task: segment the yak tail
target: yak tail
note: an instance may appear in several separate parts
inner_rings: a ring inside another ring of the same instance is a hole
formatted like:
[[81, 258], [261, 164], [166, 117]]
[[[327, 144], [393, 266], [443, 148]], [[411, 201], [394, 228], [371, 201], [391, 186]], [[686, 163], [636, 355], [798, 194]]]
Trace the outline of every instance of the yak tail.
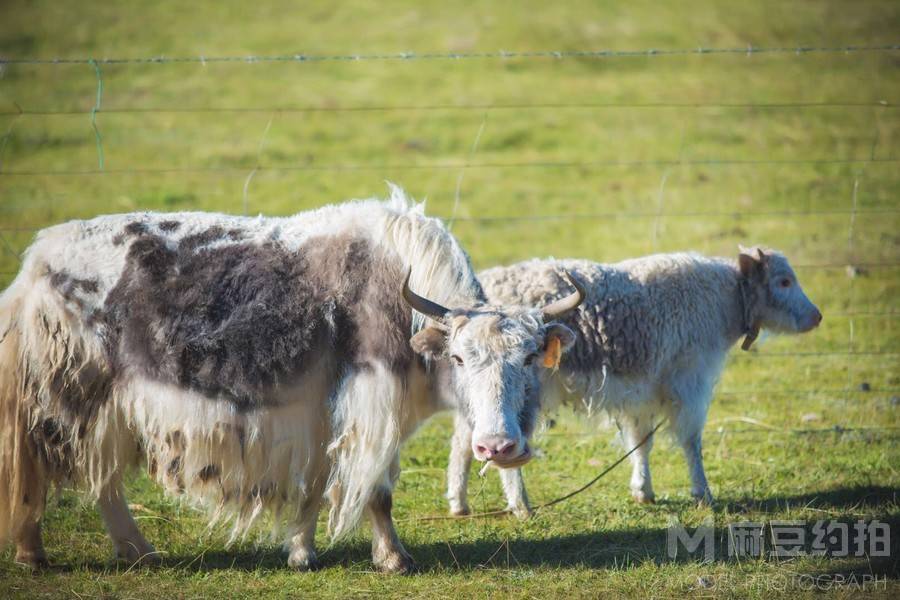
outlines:
[[32, 436], [21, 352], [23, 347], [19, 319], [23, 302], [15, 283], [0, 296], [0, 546], [17, 539], [22, 529], [40, 520], [44, 509], [49, 480], [47, 465]]

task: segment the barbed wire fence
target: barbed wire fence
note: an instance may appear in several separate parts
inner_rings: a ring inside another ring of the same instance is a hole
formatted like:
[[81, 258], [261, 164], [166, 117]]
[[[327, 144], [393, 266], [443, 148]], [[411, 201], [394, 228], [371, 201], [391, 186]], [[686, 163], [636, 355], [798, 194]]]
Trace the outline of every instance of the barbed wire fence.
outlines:
[[[367, 61], [544, 60], [588, 59], [599, 60], [700, 55], [827, 54], [883, 53], [900, 51], [900, 44], [867, 46], [715, 48], [521, 52], [350, 54], [317, 55], [313, 54], [106, 58], [0, 58], [0, 70], [14, 64], [50, 68], [61, 65], [88, 65], [94, 69], [97, 83], [96, 99], [90, 110], [30, 108], [14, 105], [15, 110], [0, 109], [0, 116], [12, 117], [0, 144], [0, 178], [60, 177], [99, 177], [121, 174], [185, 174], [208, 173], [244, 178], [241, 202], [244, 214], [248, 212], [250, 184], [259, 172], [331, 172], [429, 170], [458, 170], [451, 215], [440, 215], [450, 223], [531, 222], [575, 220], [652, 219], [650, 247], [656, 251], [662, 218], [696, 219], [735, 216], [738, 210], [707, 210], [665, 211], [665, 189], [672, 169], [689, 166], [844, 165], [858, 168], [873, 164], [898, 165], [900, 158], [876, 158], [877, 128], [868, 158], [694, 159], [684, 157], [685, 133], [683, 128], [676, 158], [652, 160], [609, 160], [476, 162], [475, 156], [491, 112], [509, 111], [589, 109], [738, 108], [765, 110], [831, 108], [869, 108], [888, 111], [900, 108], [892, 99], [873, 102], [621, 102], [417, 104], [341, 106], [125, 107], [103, 108], [103, 66], [227, 63], [231, 64], [352, 62]], [[349, 163], [278, 165], [262, 164], [263, 149], [273, 122], [284, 113], [382, 113], [386, 112], [482, 111], [483, 116], [468, 154], [460, 161], [428, 163], [405, 163], [359, 164]], [[619, 167], [646, 167], [663, 168], [654, 211], [595, 211], [548, 215], [458, 216], [461, 187], [466, 171], [482, 169], [597, 169]], [[102, 132], [96, 118], [104, 113], [117, 114], [169, 113], [174, 114], [268, 114], [268, 121], [259, 139], [254, 165], [106, 168]], [[19, 117], [79, 115], [88, 115], [97, 147], [97, 169], [8, 170], [3, 158]], [[855, 319], [872, 317], [892, 320], [900, 316], [900, 308], [893, 306], [885, 310], [849, 310], [829, 315], [848, 319], [847, 350], [733, 353], [733, 360], [820, 358], [842, 358], [848, 373], [845, 387], [805, 389], [776, 388], [718, 389], [715, 396], [773, 395], [782, 396], [856, 395], [860, 393], [900, 394], [900, 387], [854, 389], [852, 360], [858, 357], [876, 357], [888, 360], [900, 359], [900, 349], [858, 350], [855, 346]], [[853, 239], [858, 216], [882, 215], [888, 218], [900, 214], [900, 205], [887, 208], [860, 208], [858, 204], [859, 177], [856, 173], [847, 208], [752, 211], [753, 216], [795, 218], [822, 216], [847, 216], [847, 263], [812, 263], [793, 265], [797, 271], [863, 269], [886, 271], [900, 267], [900, 261], [857, 261]], [[893, 437], [900, 435], [898, 427], [840, 427], [784, 429], [751, 422], [759, 427], [727, 430], [739, 434], [877, 432]], [[40, 228], [0, 225], [0, 247], [21, 262], [20, 253], [9, 242], [4, 233], [34, 233]], [[11, 278], [16, 271], [0, 271], [0, 277]], [[850, 277], [851, 297], [855, 277]]]
[[775, 54], [846, 53], [877, 52], [900, 50], [900, 44], [872, 45], [765, 47], [748, 46], [727, 48], [701, 47], [686, 49], [597, 50], [535, 51], [523, 51], [423, 53], [408, 52], [373, 54], [301, 54], [226, 56], [207, 57], [203, 56], [171, 57], [164, 56], [133, 58], [28, 58], [10, 59], [0, 58], [0, 64], [148, 64], [242, 62], [246, 63], [271, 62], [382, 61], [488, 59], [521, 59], [610, 58], [731, 54]]

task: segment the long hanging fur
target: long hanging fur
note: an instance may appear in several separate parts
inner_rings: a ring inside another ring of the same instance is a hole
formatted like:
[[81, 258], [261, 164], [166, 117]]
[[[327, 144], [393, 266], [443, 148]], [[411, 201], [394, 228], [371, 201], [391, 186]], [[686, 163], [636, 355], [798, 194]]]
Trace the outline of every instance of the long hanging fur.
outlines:
[[47, 472], [36, 445], [29, 434], [29, 420], [23, 395], [24, 385], [18, 371], [18, 360], [21, 342], [15, 316], [20, 303], [8, 292], [0, 297], [0, 491], [0, 543], [4, 544], [17, 537], [22, 528], [28, 524], [38, 522], [42, 516], [47, 488]]
[[[353, 529], [364, 509], [372, 491], [382, 481], [404, 438], [412, 432], [402, 425], [406, 415], [419, 411], [409, 404], [415, 401], [403, 379], [377, 365], [372, 371], [354, 374], [345, 379], [336, 397], [333, 417], [337, 434], [328, 448], [334, 463], [328, 487], [332, 506], [329, 518], [329, 529], [333, 539], [339, 539]], [[389, 205], [392, 210], [377, 230], [383, 232], [380, 242], [401, 257], [407, 267], [412, 269], [410, 285], [420, 293], [450, 306], [483, 300], [483, 292], [473, 272], [469, 258], [439, 220], [424, 216], [423, 205], [413, 206], [399, 187], [389, 183], [391, 191]], [[410, 335], [417, 333], [425, 325], [425, 316], [414, 312]]]
[[[336, 374], [338, 381], [315, 379], [299, 388], [316, 400], [241, 412], [227, 402], [209, 400], [197, 392], [143, 378], [124, 365], [112, 366], [100, 332], [87, 326], [88, 315], [50, 286], [47, 266], [66, 261], [64, 248], [76, 248], [86, 225], [73, 222], [43, 231], [28, 252], [18, 278], [0, 297], [0, 527], [0, 540], [13, 539], [20, 524], [40, 519], [46, 491], [50, 484], [76, 484], [96, 497], [108, 482], [144, 457], [150, 474], [169, 491], [212, 509], [212, 521], [228, 517], [234, 523], [231, 540], [245, 532], [265, 509], [271, 511], [277, 520], [295, 524], [310, 497], [325, 490], [332, 503], [330, 529], [335, 540], [354, 529], [374, 489], [383, 484], [402, 441], [436, 406], [422, 406], [424, 395], [409, 388], [411, 376], [424, 388], [420, 375], [395, 373], [376, 360], [365, 369]], [[424, 216], [422, 208], [411, 203], [399, 188], [392, 186], [390, 201], [359, 201], [297, 216], [336, 228], [362, 227], [378, 250], [392, 256], [401, 270], [412, 268], [411, 285], [422, 294], [449, 305], [482, 301], [484, 297], [466, 254], [438, 220]], [[105, 264], [99, 284], [106, 286], [124, 263], [125, 247], [101, 247]], [[280, 228], [302, 230], [304, 221], [274, 220], [271, 229], [259, 229], [261, 236]], [[184, 219], [209, 228], [210, 215], [184, 214]], [[410, 335], [422, 328], [425, 318], [414, 314]], [[109, 227], [106, 220], [98, 219], [93, 228]], [[310, 372], [329, 373], [329, 364]], [[90, 250], [78, 259], [90, 264]], [[235, 218], [222, 216], [222, 222], [235, 223]]]

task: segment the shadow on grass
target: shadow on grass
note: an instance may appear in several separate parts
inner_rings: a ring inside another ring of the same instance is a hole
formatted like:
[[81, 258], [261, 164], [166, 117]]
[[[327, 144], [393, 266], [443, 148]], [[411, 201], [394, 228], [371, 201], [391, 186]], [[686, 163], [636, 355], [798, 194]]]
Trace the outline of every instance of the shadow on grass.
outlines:
[[[555, 567], [616, 568], [649, 562], [660, 564], [673, 562], [667, 551], [667, 528], [640, 528], [609, 531], [599, 530], [541, 539], [489, 539], [460, 543], [437, 542], [425, 544], [413, 544], [406, 546], [424, 571], [445, 570], [469, 570], [485, 568]], [[811, 494], [772, 497], [759, 500], [740, 500], [723, 504], [731, 511], [771, 512], [799, 506], [832, 511], [844, 522], [853, 519], [853, 514], [868, 507], [877, 517], [881, 504], [897, 503], [900, 490], [878, 486], [861, 486]], [[286, 557], [281, 551], [269, 549], [231, 551], [217, 550], [199, 557], [173, 557], [166, 561], [168, 565], [200, 570], [231, 569], [258, 570], [285, 568]], [[365, 571], [371, 568], [368, 543], [356, 542], [337, 546], [321, 554], [323, 566], [358, 566]], [[900, 555], [900, 534], [892, 536], [890, 558], [866, 560], [865, 571], [894, 577], [899, 576], [897, 559]], [[726, 526], [714, 528], [715, 561], [728, 561], [728, 530]], [[699, 552], [688, 557], [682, 549], [675, 562], [700, 562], [703, 558]], [[879, 519], [889, 524], [893, 532], [900, 532], [900, 521], [884, 515]], [[856, 569], [839, 567], [849, 573]]]
[[[487, 569], [558, 568], [619, 569], [646, 564], [700, 564], [704, 562], [702, 548], [689, 556], [682, 547], [676, 559], [669, 558], [667, 551], [667, 529], [630, 529], [615, 531], [596, 531], [542, 539], [486, 539], [473, 542], [414, 544], [406, 546], [423, 572], [463, 572]], [[200, 560], [188, 556], [181, 560], [194, 565], [181, 568], [199, 571], [230, 569], [249, 571], [287, 570], [285, 554], [274, 549], [232, 552], [218, 551], [208, 553]], [[852, 557], [797, 567], [798, 571], [809, 571], [815, 575], [832, 574], [855, 575], [871, 574], [895, 579], [900, 578], [900, 568], [897, 558], [900, 546], [892, 539], [890, 556], [878, 558]], [[324, 568], [336, 567], [361, 571], [373, 571], [367, 543], [356, 543], [336, 547], [320, 556]], [[728, 529], [723, 526], [714, 529], [716, 563], [735, 562], [727, 554]], [[900, 520], [886, 520], [894, 532], [900, 530]], [[166, 564], [177, 568], [170, 559]]]
[[853, 512], [865, 509], [876, 509], [883, 504], [900, 504], [900, 489], [881, 486], [857, 486], [790, 496], [777, 496], [761, 499], [746, 498], [718, 503], [716, 512], [727, 510], [731, 512], [776, 512], [789, 508], [807, 507], [827, 510]]
[[[423, 571], [464, 571], [489, 568], [579, 567], [597, 569], [615, 569], [647, 563], [698, 563], [703, 561], [702, 548], [689, 556], [682, 547], [674, 560], [668, 556], [667, 528], [635, 528], [615, 530], [593, 530], [570, 535], [542, 538], [490, 538], [460, 543], [438, 542], [406, 545]], [[742, 518], [733, 512], [749, 511], [765, 513], [800, 506], [825, 510], [821, 518], [827, 520], [832, 511], [836, 520], [853, 522], [864, 508], [891, 528], [890, 557], [835, 560], [835, 571], [848, 574], [858, 571], [897, 578], [900, 574], [900, 519], [881, 513], [884, 504], [897, 504], [900, 489], [877, 486], [859, 486], [816, 493], [723, 503], [732, 513], [730, 521], [738, 522]], [[165, 557], [164, 568], [196, 572], [227, 570], [256, 571], [286, 570], [286, 554], [276, 547], [216, 549], [199, 554]], [[349, 567], [365, 571], [372, 569], [368, 542], [359, 541], [338, 545], [319, 554], [324, 567]], [[714, 528], [715, 561], [728, 561], [728, 528], [726, 522]], [[97, 563], [82, 563], [71, 567], [63, 565], [51, 567], [50, 571], [91, 570], [122, 573], [128, 566]], [[765, 517], [753, 516], [755, 521], [766, 521]]]

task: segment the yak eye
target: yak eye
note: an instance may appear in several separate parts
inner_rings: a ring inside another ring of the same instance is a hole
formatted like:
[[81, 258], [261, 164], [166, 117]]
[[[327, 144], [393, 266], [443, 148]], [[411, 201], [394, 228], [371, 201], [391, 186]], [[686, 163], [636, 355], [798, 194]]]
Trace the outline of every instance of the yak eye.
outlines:
[[790, 278], [782, 278], [779, 282], [780, 287], [785, 288], [789, 288], [792, 284]]
[[530, 366], [533, 362], [536, 357], [537, 357], [537, 353], [532, 353], [527, 356], [524, 361], [524, 365], [526, 366]]
[[452, 355], [451, 357], [457, 366], [462, 366], [463, 364], [463, 360], [460, 356], [456, 355]]

